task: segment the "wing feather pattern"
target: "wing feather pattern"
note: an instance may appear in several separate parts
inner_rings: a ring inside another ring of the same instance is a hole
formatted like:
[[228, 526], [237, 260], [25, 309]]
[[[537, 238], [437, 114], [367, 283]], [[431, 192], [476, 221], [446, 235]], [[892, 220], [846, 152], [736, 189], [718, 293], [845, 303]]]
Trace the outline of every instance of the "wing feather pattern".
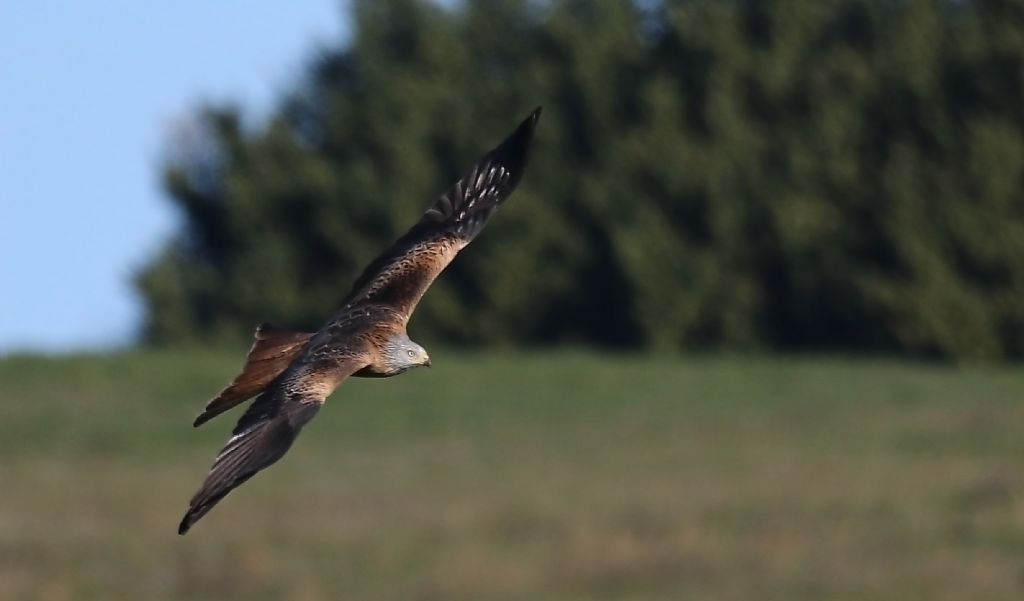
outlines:
[[284, 456], [302, 429], [315, 415], [330, 393], [344, 379], [367, 365], [368, 361], [355, 356], [340, 364], [308, 363], [298, 366], [256, 399], [236, 425], [229, 440], [217, 456], [203, 484], [190, 501], [189, 508], [179, 526], [178, 533], [183, 534], [231, 491]]
[[367, 302], [389, 305], [402, 313], [407, 321], [426, 289], [462, 248], [471, 242], [494, 212], [512, 193], [524, 173], [530, 144], [541, 110], [539, 106], [507, 139], [482, 157], [472, 169], [439, 198], [414, 226], [368, 266], [356, 281], [344, 305]]

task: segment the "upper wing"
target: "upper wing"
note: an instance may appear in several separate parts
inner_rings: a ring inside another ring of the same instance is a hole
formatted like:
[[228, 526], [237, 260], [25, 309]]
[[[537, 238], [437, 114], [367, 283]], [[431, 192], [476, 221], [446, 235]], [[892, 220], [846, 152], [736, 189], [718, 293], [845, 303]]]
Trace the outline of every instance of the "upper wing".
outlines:
[[482, 157], [479, 162], [435, 203], [411, 229], [369, 265], [355, 283], [344, 305], [365, 301], [388, 305], [403, 314], [406, 321], [428, 287], [459, 251], [477, 235], [493, 212], [513, 192], [525, 169], [529, 145], [542, 110], [539, 106], [506, 140]]
[[341, 362], [308, 361], [294, 367], [253, 403], [239, 421], [227, 443], [217, 456], [202, 486], [190, 501], [189, 508], [179, 526], [178, 534], [185, 534], [190, 527], [231, 491], [265, 468], [276, 462], [286, 453], [304, 425], [310, 421], [325, 401], [327, 396], [347, 377], [370, 363], [357, 354]]

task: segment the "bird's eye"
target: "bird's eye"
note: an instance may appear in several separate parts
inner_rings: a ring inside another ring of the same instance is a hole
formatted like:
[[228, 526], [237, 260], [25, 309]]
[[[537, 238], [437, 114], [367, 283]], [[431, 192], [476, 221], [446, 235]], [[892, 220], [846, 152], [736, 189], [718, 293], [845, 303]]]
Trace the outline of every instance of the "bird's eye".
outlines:
[[407, 351], [407, 353], [408, 357], [412, 358], [415, 357], [415, 352], [411, 349]]

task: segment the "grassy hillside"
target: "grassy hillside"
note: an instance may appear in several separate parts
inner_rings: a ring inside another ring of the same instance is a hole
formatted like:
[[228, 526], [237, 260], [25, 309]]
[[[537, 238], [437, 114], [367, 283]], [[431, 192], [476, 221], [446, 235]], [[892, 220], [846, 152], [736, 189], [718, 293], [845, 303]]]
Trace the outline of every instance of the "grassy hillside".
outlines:
[[0, 599], [352, 599], [365, 600], [802, 599], [1019, 599], [1024, 590], [1024, 375], [1010, 367], [962, 370], [883, 362], [607, 357], [576, 354], [462, 356], [435, 350], [435, 367], [388, 380], [351, 380], [340, 389], [283, 461], [232, 494], [183, 538], [174, 534], [177, 522], [238, 414], [228, 414], [195, 431], [189, 423], [206, 399], [232, 376], [238, 360], [233, 354], [153, 353], [49, 359], [15, 357], [0, 361]]

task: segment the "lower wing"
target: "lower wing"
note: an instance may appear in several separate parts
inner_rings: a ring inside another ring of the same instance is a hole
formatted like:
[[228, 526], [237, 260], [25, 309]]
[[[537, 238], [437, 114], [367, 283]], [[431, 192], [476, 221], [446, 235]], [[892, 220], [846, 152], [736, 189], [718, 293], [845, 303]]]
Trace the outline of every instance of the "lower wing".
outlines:
[[184, 534], [225, 496], [260, 471], [268, 467], [285, 455], [305, 424], [313, 418], [328, 396], [344, 379], [365, 366], [364, 362], [352, 360], [319, 369], [316, 364], [300, 366], [290, 375], [257, 398], [242, 417], [235, 428], [232, 436], [217, 456], [203, 484], [190, 501], [189, 508], [179, 526], [178, 533]]

